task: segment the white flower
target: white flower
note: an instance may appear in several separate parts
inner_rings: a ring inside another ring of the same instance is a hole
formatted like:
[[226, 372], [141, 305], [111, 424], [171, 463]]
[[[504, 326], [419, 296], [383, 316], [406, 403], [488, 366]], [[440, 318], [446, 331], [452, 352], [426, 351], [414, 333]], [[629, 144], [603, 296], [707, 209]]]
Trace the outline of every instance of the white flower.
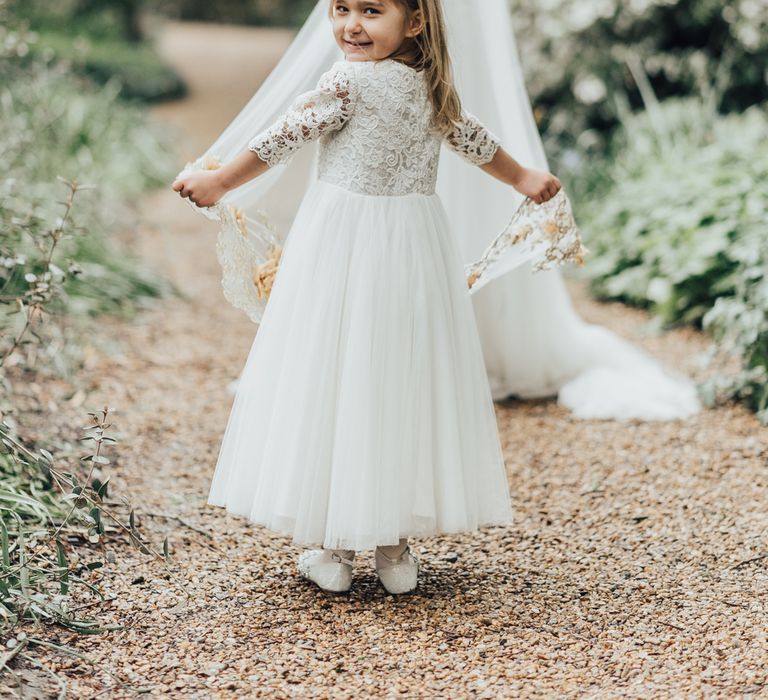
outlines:
[[65, 273], [58, 266], [53, 263], [49, 263], [49, 270], [52, 275], [57, 278], [61, 279], [65, 277]]
[[657, 277], [650, 280], [648, 286], [646, 294], [649, 299], [657, 303], [664, 303], [670, 298], [672, 287], [669, 281], [664, 278]]
[[606, 87], [604, 82], [597, 76], [590, 74], [577, 79], [573, 87], [573, 93], [580, 102], [584, 104], [593, 104], [605, 98], [606, 94]]

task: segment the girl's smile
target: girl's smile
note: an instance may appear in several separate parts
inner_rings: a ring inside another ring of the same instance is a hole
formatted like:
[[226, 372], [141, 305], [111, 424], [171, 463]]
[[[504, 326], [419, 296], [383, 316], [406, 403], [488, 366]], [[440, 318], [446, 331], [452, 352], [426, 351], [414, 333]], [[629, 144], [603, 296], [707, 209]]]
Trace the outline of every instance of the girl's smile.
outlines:
[[354, 40], [350, 40], [344, 39], [345, 43], [350, 47], [350, 50], [358, 51], [365, 48], [371, 47], [374, 43], [370, 41]]

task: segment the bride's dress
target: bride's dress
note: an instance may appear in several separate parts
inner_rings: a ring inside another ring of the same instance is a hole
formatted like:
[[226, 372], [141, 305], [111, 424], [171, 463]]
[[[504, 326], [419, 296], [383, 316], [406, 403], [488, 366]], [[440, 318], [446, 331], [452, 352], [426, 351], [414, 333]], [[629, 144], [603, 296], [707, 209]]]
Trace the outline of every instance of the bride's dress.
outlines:
[[[573, 308], [559, 272], [553, 271], [534, 274], [524, 266], [484, 286], [472, 298], [492, 395], [497, 400], [513, 394], [524, 398], [555, 396], [579, 418], [662, 420], [688, 417], [701, 409], [693, 383], [661, 367], [656, 361], [607, 329], [584, 322]], [[507, 0], [443, 0], [449, 45], [456, 83], [465, 106], [499, 136], [505, 150], [526, 166], [548, 168], [520, 68]], [[238, 154], [253, 135], [271, 123], [295, 95], [312, 88], [320, 75], [341, 56], [328, 26], [327, 0], [320, 0], [294, 42], [251, 101], [206, 152], [226, 161]], [[474, 262], [507, 222], [522, 196], [443, 148], [436, 187], [455, 230], [464, 263]], [[285, 167], [280, 165], [226, 196], [227, 203], [245, 209], [249, 222], [258, 218], [254, 211], [264, 206], [264, 196], [283, 173]]]

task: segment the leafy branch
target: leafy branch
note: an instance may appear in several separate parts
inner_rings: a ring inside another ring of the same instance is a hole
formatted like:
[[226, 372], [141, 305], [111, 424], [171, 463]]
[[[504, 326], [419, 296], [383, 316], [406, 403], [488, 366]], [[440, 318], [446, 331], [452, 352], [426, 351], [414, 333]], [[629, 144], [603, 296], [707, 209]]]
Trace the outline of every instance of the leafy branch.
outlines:
[[[20, 294], [4, 297], [2, 301], [14, 301], [18, 307], [17, 312], [24, 314], [25, 323], [10, 345], [0, 357], [0, 369], [21, 344], [34, 322], [46, 312], [46, 304], [58, 296], [61, 290], [57, 286], [65, 277], [64, 272], [52, 262], [56, 248], [65, 234], [65, 229], [70, 219], [76, 193], [81, 190], [92, 189], [92, 186], [79, 185], [76, 180], [71, 182], [61, 177], [57, 178], [68, 186], [67, 198], [61, 202], [66, 209], [55, 226], [48, 230], [46, 236], [50, 240], [44, 263], [44, 271], [39, 274], [27, 272], [24, 277], [29, 286]], [[76, 273], [79, 269], [75, 267], [70, 270]]]

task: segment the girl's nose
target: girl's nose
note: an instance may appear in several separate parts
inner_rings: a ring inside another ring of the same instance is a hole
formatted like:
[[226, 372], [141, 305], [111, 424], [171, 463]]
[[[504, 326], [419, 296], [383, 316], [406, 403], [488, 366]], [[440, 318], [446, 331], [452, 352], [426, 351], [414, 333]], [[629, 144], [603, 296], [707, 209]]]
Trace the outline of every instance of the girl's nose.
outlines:
[[362, 27], [360, 21], [359, 16], [355, 13], [350, 13], [345, 27], [348, 34], [355, 34], [360, 32]]

